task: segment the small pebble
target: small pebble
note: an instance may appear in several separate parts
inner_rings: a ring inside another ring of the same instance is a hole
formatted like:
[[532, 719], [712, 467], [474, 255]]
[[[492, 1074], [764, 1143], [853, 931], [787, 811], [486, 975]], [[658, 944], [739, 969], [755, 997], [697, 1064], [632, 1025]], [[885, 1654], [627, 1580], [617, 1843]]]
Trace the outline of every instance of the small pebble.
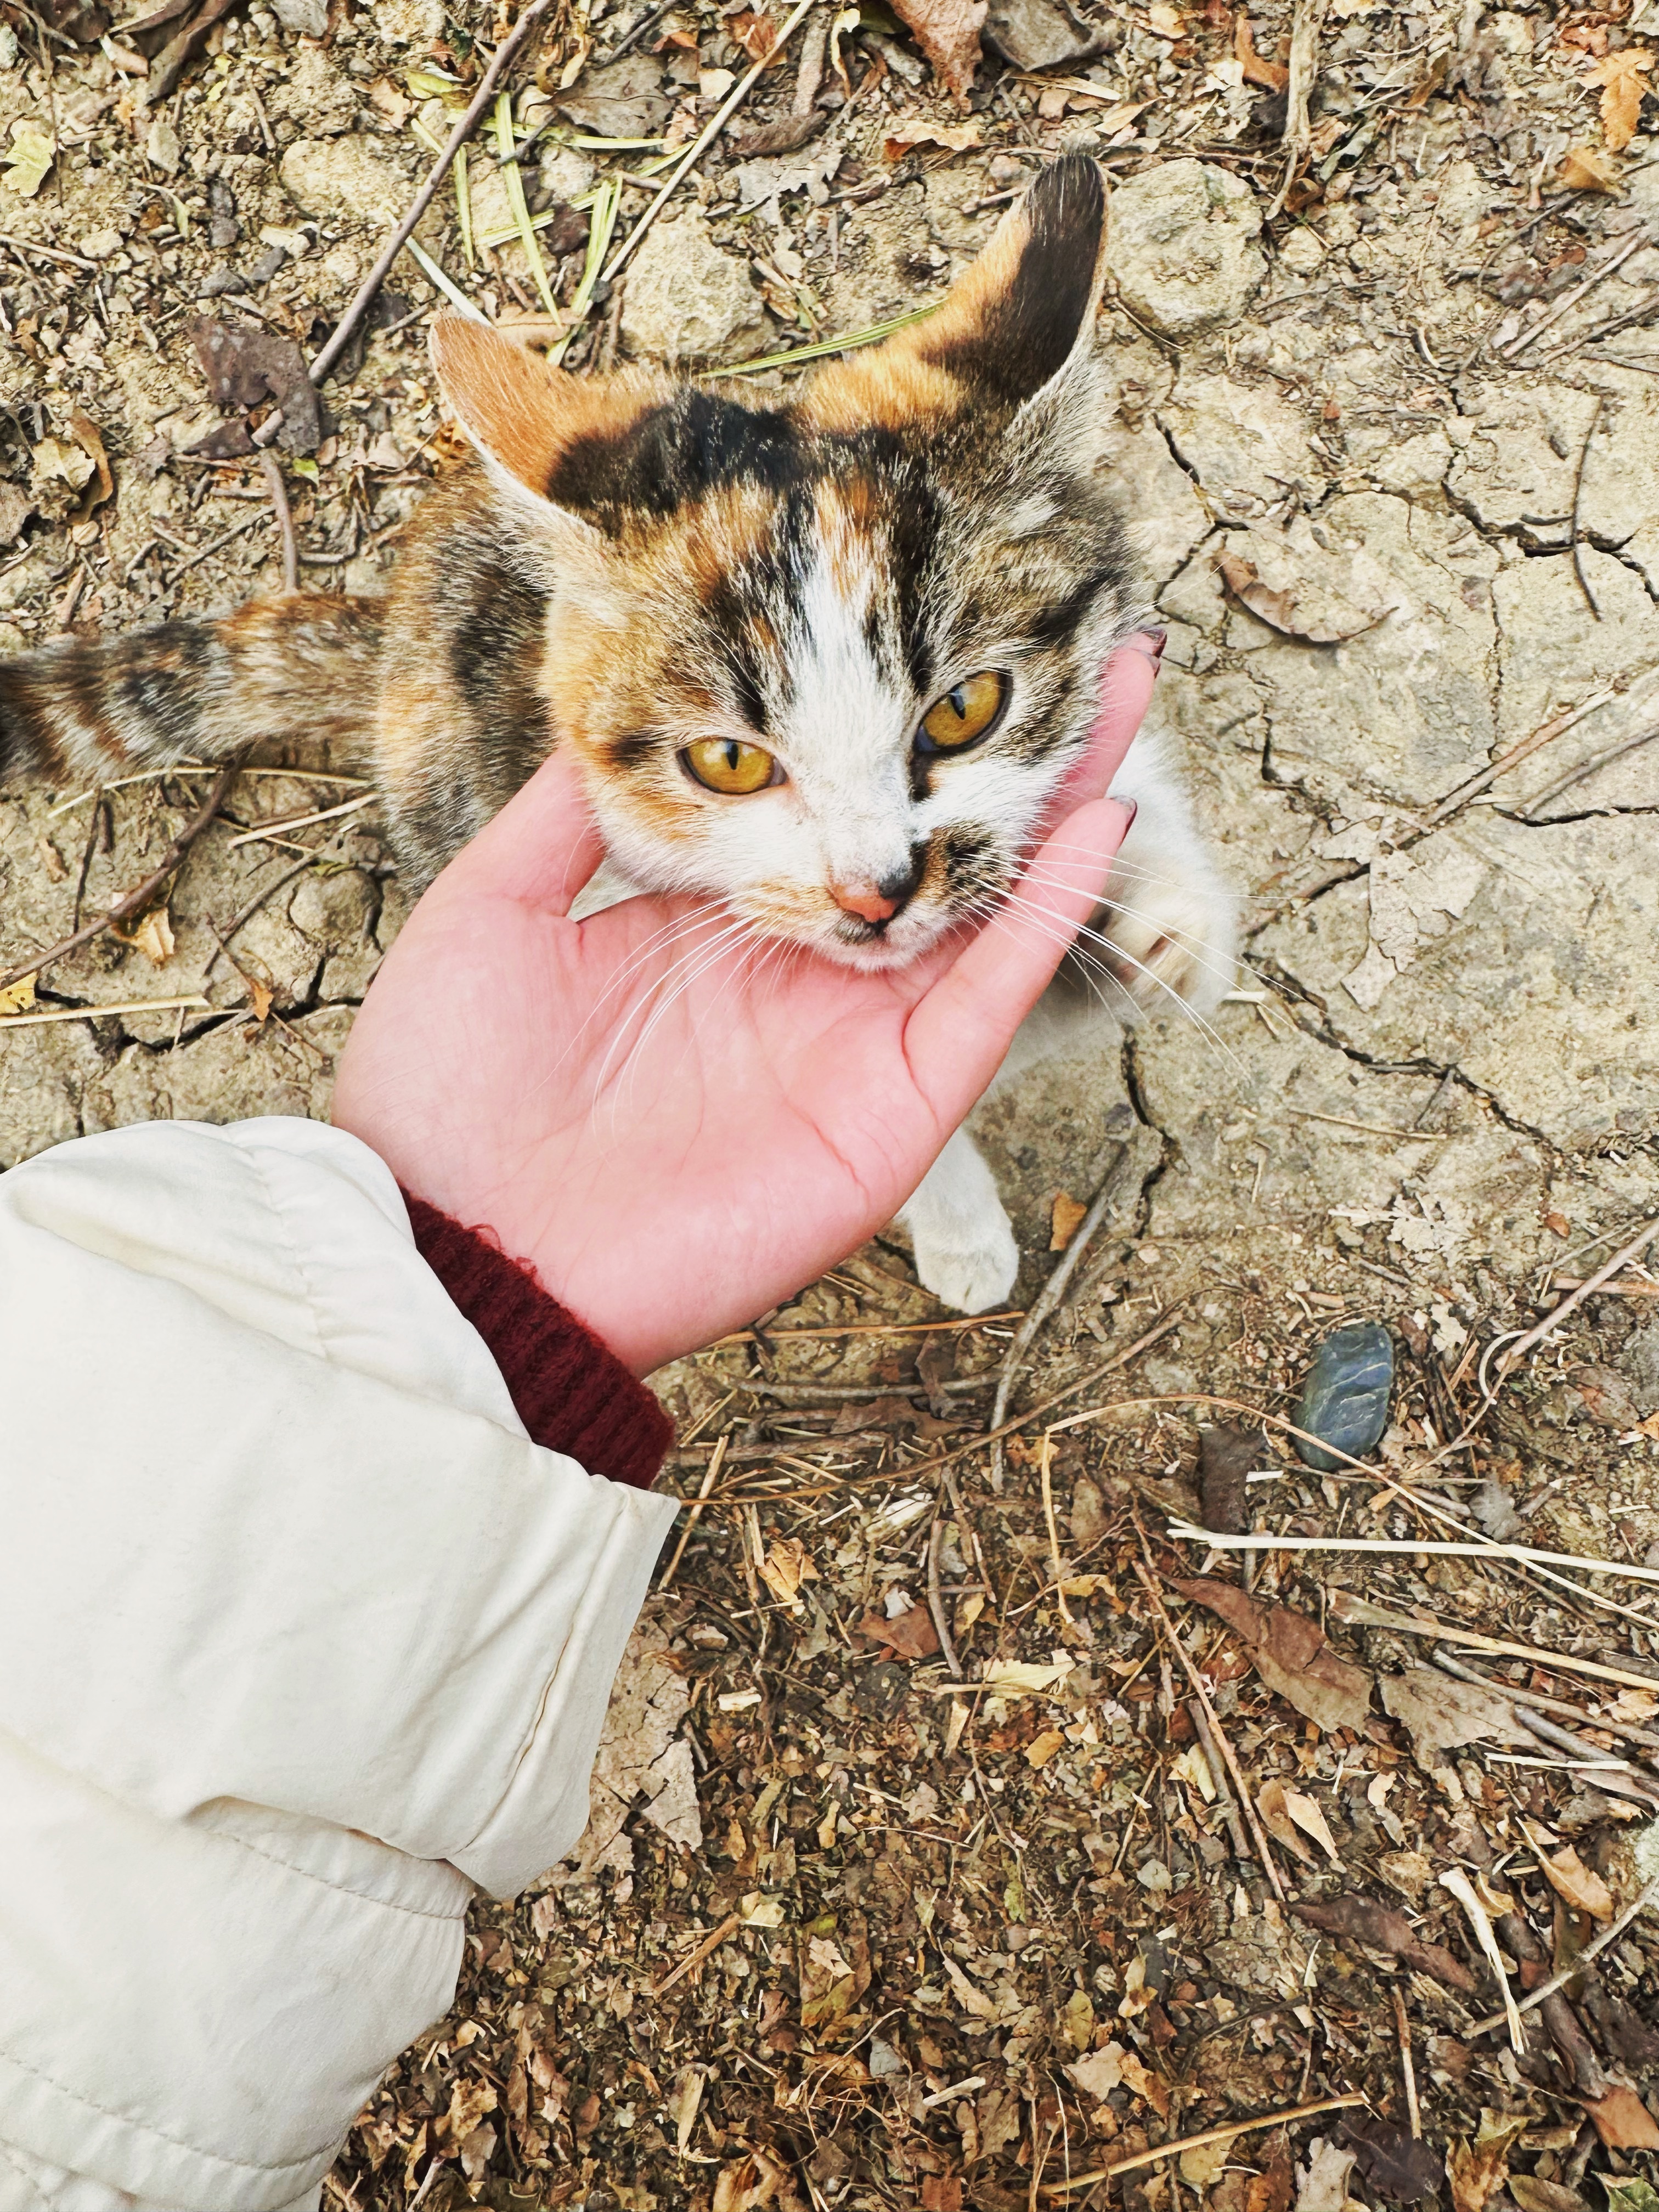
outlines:
[[[1378, 1322], [1356, 1322], [1345, 1324], [1326, 1338], [1316, 1350], [1296, 1418], [1297, 1426], [1352, 1458], [1363, 1458], [1378, 1442], [1387, 1424], [1394, 1365], [1393, 1345], [1387, 1331]], [[1340, 1472], [1347, 1462], [1298, 1437], [1295, 1448], [1304, 1463], [1322, 1474]]]

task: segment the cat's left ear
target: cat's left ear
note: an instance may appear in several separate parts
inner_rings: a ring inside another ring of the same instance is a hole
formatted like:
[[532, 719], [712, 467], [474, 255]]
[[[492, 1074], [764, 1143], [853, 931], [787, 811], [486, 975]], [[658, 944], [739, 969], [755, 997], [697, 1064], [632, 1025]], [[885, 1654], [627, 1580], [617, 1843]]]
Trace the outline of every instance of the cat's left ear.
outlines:
[[805, 411], [824, 428], [842, 428], [873, 418], [896, 428], [973, 408], [1012, 412], [1036, 398], [1089, 351], [1106, 268], [1109, 224], [1106, 182], [1099, 165], [1085, 155], [1070, 155], [1050, 163], [1001, 223], [988, 246], [926, 321], [823, 372], [805, 403]]

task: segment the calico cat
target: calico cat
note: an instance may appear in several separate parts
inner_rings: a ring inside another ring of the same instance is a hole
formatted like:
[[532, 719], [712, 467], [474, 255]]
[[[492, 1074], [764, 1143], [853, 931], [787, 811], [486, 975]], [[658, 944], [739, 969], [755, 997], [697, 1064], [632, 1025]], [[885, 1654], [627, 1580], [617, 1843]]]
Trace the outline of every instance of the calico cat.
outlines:
[[[873, 349], [824, 366], [782, 404], [759, 405], [644, 368], [586, 381], [483, 326], [450, 318], [435, 325], [433, 352], [444, 395], [479, 458], [422, 505], [383, 603], [305, 593], [252, 603], [219, 622], [173, 621], [111, 643], [64, 641], [0, 667], [0, 775], [22, 769], [86, 782], [137, 764], [211, 760], [260, 738], [367, 744], [406, 878], [422, 885], [522, 785], [556, 742], [574, 749], [608, 848], [609, 897], [635, 887], [702, 893], [762, 936], [863, 968], [904, 963], [1004, 893], [1042, 810], [1087, 740], [1103, 660], [1141, 619], [1127, 531], [1101, 464], [1107, 414], [1093, 341], [1108, 238], [1104, 178], [1091, 160], [1069, 155], [1042, 173], [934, 315]], [[1231, 970], [1233, 910], [1166, 766], [1139, 740], [1115, 787], [1139, 805], [1090, 951], [1082, 943], [1018, 1039], [1006, 1073], [1075, 1043], [1103, 1016], [1097, 978], [1115, 978], [1131, 1000], [1214, 999]], [[1019, 1255], [989, 1170], [965, 1132], [957, 1133], [904, 1211], [923, 1283], [970, 1312], [1007, 1297]]]

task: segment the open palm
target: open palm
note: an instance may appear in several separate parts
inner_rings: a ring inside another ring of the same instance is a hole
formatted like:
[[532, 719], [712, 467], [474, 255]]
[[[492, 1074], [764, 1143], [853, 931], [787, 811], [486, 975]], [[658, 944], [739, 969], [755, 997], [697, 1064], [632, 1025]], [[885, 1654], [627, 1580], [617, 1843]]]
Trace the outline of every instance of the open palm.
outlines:
[[641, 1374], [791, 1295], [859, 1244], [896, 1212], [984, 1088], [1062, 954], [1065, 929], [1087, 919], [1131, 815], [1101, 799], [1144, 712], [1154, 672], [1144, 653], [1127, 649], [1109, 665], [1097, 741], [1065, 798], [1084, 801], [1052, 831], [1032, 863], [1044, 878], [1040, 921], [1014, 896], [985, 927], [904, 969], [869, 975], [755, 940], [714, 907], [682, 897], [637, 896], [577, 923], [568, 909], [601, 856], [572, 767], [556, 755], [440, 878], [416, 908], [368, 997], [340, 1064], [333, 1117], [381, 1154], [405, 1187], [465, 1225], [484, 1228]]

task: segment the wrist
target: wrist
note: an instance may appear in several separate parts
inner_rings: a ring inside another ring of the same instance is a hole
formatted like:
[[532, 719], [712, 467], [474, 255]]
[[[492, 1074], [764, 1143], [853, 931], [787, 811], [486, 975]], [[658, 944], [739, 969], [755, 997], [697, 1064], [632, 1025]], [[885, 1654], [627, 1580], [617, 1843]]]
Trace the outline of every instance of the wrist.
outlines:
[[672, 1439], [672, 1422], [652, 1393], [587, 1325], [545, 1291], [532, 1267], [502, 1252], [490, 1231], [465, 1225], [404, 1190], [413, 1241], [456, 1306], [483, 1337], [502, 1374], [516, 1409], [533, 1442], [574, 1458], [589, 1471], [636, 1487], [651, 1486]]

